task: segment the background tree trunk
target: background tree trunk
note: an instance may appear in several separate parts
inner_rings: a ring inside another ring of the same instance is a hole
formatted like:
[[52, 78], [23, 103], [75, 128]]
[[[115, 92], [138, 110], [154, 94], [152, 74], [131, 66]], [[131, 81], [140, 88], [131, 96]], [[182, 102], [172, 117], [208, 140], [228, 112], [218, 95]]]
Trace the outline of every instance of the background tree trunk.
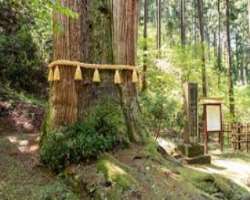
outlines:
[[[189, 78], [185, 77], [183, 77], [181, 78], [182, 82], [183, 104], [183, 113], [184, 117], [183, 118], [184, 122], [184, 126], [183, 139], [185, 144], [189, 144], [190, 142], [189, 124], [188, 117], [188, 106], [186, 96], [186, 92], [187, 88], [186, 85], [187, 85], [189, 80], [186, 80]], [[183, 54], [185, 54], [186, 36], [185, 10], [185, 0], [181, 0], [180, 11], [180, 30], [181, 35], [180, 35]]]
[[233, 75], [232, 56], [231, 44], [230, 27], [230, 5], [229, 0], [226, 0], [226, 28], [227, 38], [228, 62], [228, 84], [229, 102], [229, 107], [230, 113], [232, 117], [235, 117], [235, 113], [234, 96], [234, 91], [233, 80], [232, 73]]
[[145, 91], [147, 87], [146, 75], [147, 71], [147, 53], [148, 47], [147, 43], [148, 35], [147, 27], [148, 19], [148, 0], [144, 0], [144, 25], [143, 36], [144, 40], [143, 49], [144, 53], [143, 54], [143, 69], [142, 86], [142, 91]]
[[185, 18], [185, 0], [181, 0], [181, 6], [180, 4], [181, 10], [180, 14], [181, 13], [180, 19], [181, 17], [181, 43], [183, 47], [185, 46], [186, 42], [186, 25], [185, 21], [186, 23]]
[[202, 86], [203, 96], [206, 97], [207, 95], [207, 86], [206, 69], [206, 63], [205, 52], [204, 41], [205, 43], [204, 36], [204, 29], [203, 12], [203, 0], [197, 0], [198, 13], [199, 23], [200, 34], [201, 46], [201, 51], [202, 69]]
[[160, 56], [161, 42], [161, 0], [156, 0], [157, 10], [157, 39], [156, 37], [157, 41], [157, 44], [158, 56]]
[[222, 53], [221, 36], [221, 0], [218, 0], [217, 3], [218, 19], [218, 44], [217, 57], [218, 79], [218, 88], [220, 87], [221, 81], [220, 75], [222, 70]]
[[249, 30], [249, 35], [250, 33], [250, 0], [248, 0], [248, 16]]

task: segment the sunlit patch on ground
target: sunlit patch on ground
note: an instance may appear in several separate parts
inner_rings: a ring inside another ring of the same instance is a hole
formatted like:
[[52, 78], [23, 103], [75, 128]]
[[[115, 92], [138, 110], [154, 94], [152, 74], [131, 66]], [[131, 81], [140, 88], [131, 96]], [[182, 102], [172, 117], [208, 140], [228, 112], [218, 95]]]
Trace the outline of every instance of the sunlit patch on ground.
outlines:
[[39, 137], [35, 134], [29, 134], [31, 135], [26, 135], [26, 138], [22, 138], [22, 135], [14, 136], [8, 136], [6, 137], [10, 143], [14, 144], [20, 152], [21, 153], [32, 153], [36, 152], [39, 148], [39, 146], [37, 142], [39, 141]]
[[213, 174], [218, 174], [222, 175], [245, 188], [249, 191], [250, 191], [250, 162], [243, 160], [239, 158], [223, 158], [223, 153], [220, 157], [214, 156], [212, 160], [212, 165], [206, 166], [192, 166], [191, 168], [204, 172], [210, 173]]

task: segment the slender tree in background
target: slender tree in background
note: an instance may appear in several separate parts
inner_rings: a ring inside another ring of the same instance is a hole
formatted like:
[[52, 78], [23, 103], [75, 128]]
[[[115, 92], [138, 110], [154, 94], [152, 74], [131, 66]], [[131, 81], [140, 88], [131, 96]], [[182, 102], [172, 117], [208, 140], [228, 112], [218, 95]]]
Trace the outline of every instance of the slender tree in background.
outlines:
[[[189, 144], [190, 142], [190, 136], [188, 124], [188, 109], [187, 111], [188, 104], [186, 95], [186, 87], [185, 83], [188, 81], [186, 76], [184, 74], [181, 79], [182, 83], [183, 103], [183, 108], [184, 116], [183, 118], [184, 122], [184, 126], [183, 139], [185, 144]], [[186, 31], [185, 14], [185, 0], [181, 0], [180, 9], [180, 30], [181, 42], [183, 54], [185, 54], [186, 36]]]
[[[248, 61], [247, 62], [245, 66], [245, 71], [246, 83], [248, 84], [250, 79], [249, 78], [249, 74], [250, 76], [249, 71], [249, 59], [244, 59]], [[248, 34], [248, 43], [250, 43], [250, 0], [248, 0], [248, 27], [249, 25], [248, 29], [249, 27]], [[248, 57], [247, 55], [246, 57]]]
[[147, 26], [148, 20], [148, 0], [144, 0], [144, 25], [143, 36], [144, 40], [143, 49], [144, 54], [143, 55], [143, 69], [142, 86], [142, 91], [145, 91], [147, 87], [146, 75], [147, 71], [147, 54], [148, 46], [147, 42], [148, 36]]
[[218, 78], [218, 87], [220, 87], [221, 81], [220, 74], [222, 70], [222, 53], [221, 36], [221, 0], [218, 0], [217, 3], [218, 20], [218, 37], [216, 38], [218, 38], [217, 42], [218, 40], [217, 55], [217, 62]]
[[202, 69], [202, 86], [203, 96], [206, 97], [207, 95], [207, 86], [206, 69], [206, 65], [205, 50], [204, 41], [205, 43], [204, 34], [204, 27], [203, 10], [203, 0], [197, 0], [198, 15], [199, 21], [200, 38], [201, 44], [201, 51]]
[[180, 17], [181, 19], [181, 43], [183, 47], [185, 46], [186, 42], [186, 30], [185, 15], [185, 0], [181, 0], [181, 13], [180, 11], [181, 15]]
[[[77, 60], [89, 63], [122, 64], [135, 65], [136, 51], [136, 44], [139, 8], [138, 1], [132, 0], [116, 0], [112, 1], [108, 0], [101, 1], [97, 0], [88, 1], [60, 0], [61, 4], [80, 14], [77, 19], [70, 18], [60, 13], [54, 12], [53, 19], [55, 26], [59, 24], [63, 31], [58, 32], [54, 28], [54, 60], [60, 59]], [[136, 85], [132, 83], [132, 72], [123, 72], [122, 75], [123, 84], [118, 86], [113, 83], [114, 75], [114, 71], [101, 71], [101, 82], [99, 85], [92, 82], [93, 70], [84, 70], [84, 81], [75, 82], [74, 77], [75, 68], [70, 67], [61, 67], [60, 68], [61, 80], [53, 83], [51, 87], [50, 106], [49, 115], [46, 122], [51, 129], [81, 121], [89, 114], [89, 110], [95, 108], [96, 105], [101, 103], [108, 97], [119, 103], [123, 112], [128, 134], [130, 141], [140, 142], [142, 139], [142, 131], [139, 122]]]
[[156, 37], [157, 41], [157, 44], [158, 56], [160, 56], [161, 42], [161, 0], [156, 0], [157, 8], [157, 39]]
[[235, 55], [236, 61], [235, 59], [236, 64], [235, 65], [237, 69], [238, 73], [236, 78], [237, 78], [242, 85], [246, 84], [245, 83], [244, 76], [244, 70], [243, 61], [242, 63], [244, 56], [244, 55], [242, 51], [241, 40], [239, 33], [237, 32], [235, 36]]
[[228, 61], [228, 85], [229, 103], [229, 108], [231, 116], [234, 117], [235, 115], [234, 95], [233, 76], [233, 71], [232, 54], [231, 43], [230, 26], [230, 4], [229, 0], [226, 0], [226, 25], [227, 43], [227, 51], [228, 57], [227, 55]]
[[250, 0], [248, 0], [248, 17], [249, 31], [249, 35], [250, 33]]

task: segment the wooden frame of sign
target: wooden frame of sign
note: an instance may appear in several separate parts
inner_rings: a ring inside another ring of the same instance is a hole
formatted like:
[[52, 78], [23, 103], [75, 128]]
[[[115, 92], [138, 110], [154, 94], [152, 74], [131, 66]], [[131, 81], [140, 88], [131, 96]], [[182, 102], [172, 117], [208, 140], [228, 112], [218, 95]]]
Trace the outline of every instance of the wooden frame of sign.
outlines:
[[208, 145], [209, 133], [219, 133], [219, 140], [221, 151], [223, 151], [224, 142], [223, 139], [223, 131], [222, 108], [222, 99], [220, 98], [204, 98], [206, 99], [201, 99], [201, 104], [203, 105], [204, 119], [204, 150], [207, 155], [208, 151]]

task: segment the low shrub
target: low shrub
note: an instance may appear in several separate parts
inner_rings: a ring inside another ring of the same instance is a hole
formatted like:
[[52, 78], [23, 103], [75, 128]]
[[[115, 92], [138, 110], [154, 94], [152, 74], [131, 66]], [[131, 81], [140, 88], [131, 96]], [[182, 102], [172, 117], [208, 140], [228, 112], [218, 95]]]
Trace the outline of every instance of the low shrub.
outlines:
[[84, 122], [75, 124], [75, 125], [69, 127], [65, 127], [57, 130], [52, 131], [46, 134], [46, 138], [43, 138], [43, 141], [41, 145], [40, 152], [41, 161], [51, 169], [56, 172], [59, 172], [71, 163], [77, 163], [84, 159], [95, 158], [103, 152], [110, 150], [120, 141], [121, 141], [122, 129], [124, 125], [123, 121], [122, 113], [113, 106], [113, 109], [106, 105], [101, 105], [96, 107], [95, 106], [95, 111], [90, 114], [89, 116]]

